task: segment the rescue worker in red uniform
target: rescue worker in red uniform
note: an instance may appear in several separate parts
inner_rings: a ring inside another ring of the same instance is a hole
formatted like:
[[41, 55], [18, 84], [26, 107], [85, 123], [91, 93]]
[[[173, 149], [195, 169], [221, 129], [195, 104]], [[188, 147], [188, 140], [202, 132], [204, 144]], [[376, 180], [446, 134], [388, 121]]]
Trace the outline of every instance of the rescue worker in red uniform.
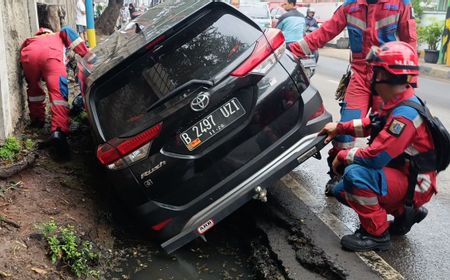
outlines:
[[48, 143], [54, 145], [58, 153], [65, 153], [69, 151], [66, 137], [69, 132], [69, 123], [68, 84], [65, 60], [65, 48], [70, 48], [83, 58], [88, 52], [85, 44], [75, 31], [68, 27], [63, 27], [59, 33], [46, 28], [40, 28], [34, 37], [28, 38], [24, 41], [21, 47], [21, 54], [20, 59], [28, 86], [27, 90], [29, 111], [32, 126], [37, 127], [43, 127], [45, 123], [45, 93], [41, 87], [41, 80], [45, 80], [49, 96], [52, 117], [51, 124], [51, 135]]
[[[371, 106], [373, 112], [378, 110], [381, 102], [379, 98], [371, 98], [370, 85], [372, 70], [365, 60], [367, 54], [372, 46], [379, 46], [387, 42], [399, 40], [408, 43], [416, 50], [417, 46], [416, 24], [412, 13], [410, 0], [346, 0], [336, 11], [330, 20], [326, 21], [319, 29], [305, 36], [301, 41], [290, 44], [290, 50], [298, 57], [302, 58], [320, 48], [343, 31], [347, 27], [350, 42], [351, 54], [351, 65], [352, 75], [345, 94], [344, 100], [341, 104], [341, 121], [347, 121], [362, 118], [366, 116]], [[354, 145], [354, 138], [349, 135], [342, 135], [333, 140], [333, 149], [330, 150], [328, 162], [330, 166], [336, 154], [343, 149], [351, 149]], [[331, 179], [327, 184], [325, 193], [329, 195], [329, 190], [337, 183], [338, 177], [330, 170]]]
[[[351, 235], [344, 236], [340, 242], [345, 249], [356, 251], [364, 251], [376, 249], [384, 250], [390, 248], [390, 234], [405, 235], [410, 229], [412, 225], [423, 220], [428, 213], [426, 208], [422, 207], [436, 192], [436, 180], [437, 172], [433, 170], [418, 174], [417, 179], [413, 178], [413, 218], [405, 228], [398, 228], [405, 215], [405, 201], [409, 184], [408, 180], [410, 172], [408, 156], [427, 155], [434, 152], [433, 138], [426, 123], [416, 109], [399, 103], [408, 100], [419, 103], [410, 82], [419, 73], [418, 58], [415, 49], [406, 43], [402, 42], [392, 42], [384, 44], [381, 48], [374, 47], [368, 59], [373, 67], [372, 91], [383, 99], [384, 105], [380, 113], [386, 120], [385, 125], [380, 127], [380, 131], [368, 147], [342, 150], [338, 153], [332, 164], [333, 172], [340, 173], [345, 168], [342, 179], [334, 188], [332, 192], [337, 199], [355, 210], [359, 217], [361, 228]], [[344, 122], [327, 124], [320, 133], [328, 135], [326, 142], [330, 141], [336, 135], [351, 135], [357, 137], [364, 137], [368, 136], [374, 124], [369, 117]], [[387, 214], [393, 215], [396, 219], [390, 224], [387, 219]]]

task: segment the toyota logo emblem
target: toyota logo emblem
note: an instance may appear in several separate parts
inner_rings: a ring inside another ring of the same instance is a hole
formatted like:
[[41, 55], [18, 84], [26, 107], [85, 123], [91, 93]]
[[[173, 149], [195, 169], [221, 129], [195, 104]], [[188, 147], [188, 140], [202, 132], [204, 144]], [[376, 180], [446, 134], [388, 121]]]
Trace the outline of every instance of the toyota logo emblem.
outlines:
[[200, 111], [204, 110], [208, 105], [209, 103], [209, 93], [205, 92], [201, 92], [203, 93], [198, 94], [191, 102], [190, 106], [192, 110], [197, 112]]

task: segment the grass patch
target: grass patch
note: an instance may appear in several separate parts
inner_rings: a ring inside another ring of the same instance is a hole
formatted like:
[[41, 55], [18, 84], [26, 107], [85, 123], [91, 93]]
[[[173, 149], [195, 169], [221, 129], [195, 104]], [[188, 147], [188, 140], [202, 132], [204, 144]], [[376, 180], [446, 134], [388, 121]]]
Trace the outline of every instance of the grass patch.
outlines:
[[5, 161], [13, 161], [18, 159], [22, 151], [26, 151], [26, 150], [30, 151], [33, 150], [34, 146], [34, 141], [30, 139], [20, 140], [13, 136], [11, 136], [6, 139], [3, 145], [0, 145], [0, 160]]
[[77, 277], [94, 277], [98, 279], [100, 275], [99, 271], [94, 269], [99, 263], [100, 253], [95, 250], [93, 243], [86, 241], [82, 241], [75, 231], [73, 226], [69, 225], [65, 226], [59, 226], [55, 221], [49, 221], [49, 222], [42, 224], [38, 227], [48, 243], [49, 256], [53, 264], [62, 264], [68, 267], [71, 273], [72, 273]]
[[8, 137], [3, 145], [0, 146], [0, 159], [5, 160], [13, 160], [18, 155], [21, 150], [21, 144], [19, 140], [18, 140], [14, 137]]

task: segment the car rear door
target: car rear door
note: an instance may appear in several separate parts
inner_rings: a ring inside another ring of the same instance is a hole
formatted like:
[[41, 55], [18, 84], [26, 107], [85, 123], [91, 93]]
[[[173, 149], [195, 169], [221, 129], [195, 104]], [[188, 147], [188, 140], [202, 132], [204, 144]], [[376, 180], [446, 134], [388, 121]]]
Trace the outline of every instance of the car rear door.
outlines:
[[[289, 76], [279, 63], [276, 56], [284, 46], [284, 39], [279, 31], [263, 33], [256, 24], [231, 7], [223, 3], [212, 3], [203, 9], [192, 15], [180, 26], [176, 26], [147, 46], [148, 52], [132, 61], [108, 80], [95, 88], [95, 110], [101, 132], [106, 142], [114, 146], [122, 141], [136, 140], [151, 135], [146, 158], [136, 163], [126, 162], [135, 176], [142, 184], [151, 181], [148, 195], [153, 199], [166, 204], [182, 205], [192, 200], [250, 160], [251, 156], [231, 164], [227, 155], [265, 127], [254, 124], [251, 132], [247, 126], [255, 120], [275, 118], [278, 113], [282, 114], [282, 107], [273, 102], [266, 104], [266, 116], [257, 116], [256, 109], [261, 93], [257, 84], [271, 66]], [[119, 153], [128, 154], [121, 148], [127, 146], [120, 144]], [[174, 189], [183, 194], [174, 197]], [[282, 98], [273, 96], [277, 102], [282, 102]], [[289, 94], [300, 95], [290, 89]], [[292, 126], [298, 121], [292, 117]]]

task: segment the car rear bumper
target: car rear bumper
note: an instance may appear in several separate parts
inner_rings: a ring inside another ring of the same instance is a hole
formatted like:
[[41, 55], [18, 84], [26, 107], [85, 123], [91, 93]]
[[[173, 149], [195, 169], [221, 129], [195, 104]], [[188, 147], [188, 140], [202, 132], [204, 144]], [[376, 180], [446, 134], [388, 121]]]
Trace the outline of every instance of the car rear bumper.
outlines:
[[[220, 198], [209, 205], [190, 218], [183, 228], [181, 232], [164, 242], [161, 246], [167, 253], [171, 253], [192, 240], [202, 235], [202, 229], [208, 228], [208, 229], [235, 211], [253, 198], [256, 194], [255, 188], [259, 186], [268, 186], [270, 182], [279, 178], [293, 169], [304, 161], [320, 151], [324, 146], [324, 136], [318, 136], [316, 134], [307, 135], [257, 172], [231, 190]], [[325, 120], [332, 119], [328, 112], [320, 116]]]

